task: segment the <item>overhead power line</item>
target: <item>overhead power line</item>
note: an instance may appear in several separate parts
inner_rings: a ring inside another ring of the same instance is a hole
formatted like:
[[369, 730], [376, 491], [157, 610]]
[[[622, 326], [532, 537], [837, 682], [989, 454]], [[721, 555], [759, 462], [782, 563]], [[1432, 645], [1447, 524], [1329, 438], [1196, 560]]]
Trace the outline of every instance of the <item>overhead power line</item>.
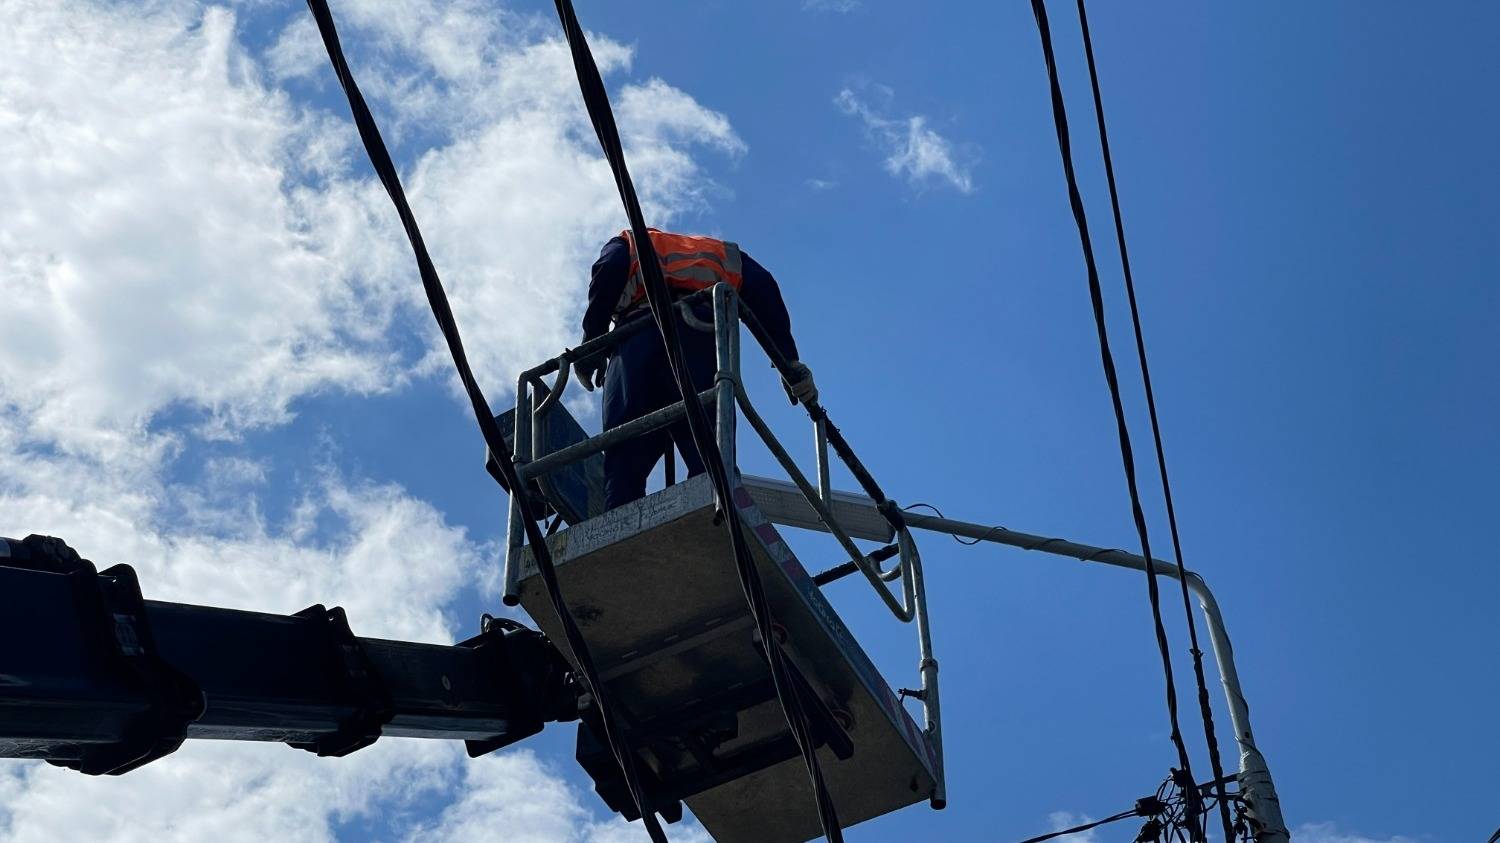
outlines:
[[[1044, 0], [1031, 0], [1047, 67], [1053, 116], [1072, 211], [1078, 230], [1086, 264], [1089, 290], [1104, 374], [1110, 393], [1133, 518], [1146, 562], [1148, 593], [1154, 628], [1165, 679], [1166, 700], [1172, 740], [1177, 752], [1180, 767], [1191, 780], [1191, 762], [1180, 729], [1176, 688], [1169, 645], [1161, 614], [1159, 590], [1147, 526], [1140, 498], [1130, 434], [1124, 412], [1117, 371], [1109, 343], [1103, 296], [1085, 211], [1074, 168], [1065, 104], [1059, 82], [1051, 33]], [[1201, 837], [1201, 831], [1192, 835], [1196, 839]]]
[[1076, 0], [1089, 73], [1105, 171], [1108, 184], [1114, 225], [1130, 309], [1139, 364], [1141, 370], [1159, 472], [1174, 551], [1174, 561], [1182, 573], [1178, 578], [1189, 635], [1200, 711], [1213, 775], [1218, 787], [1217, 795], [1225, 841], [1233, 843], [1235, 835], [1223, 781], [1225, 777], [1213, 721], [1213, 713], [1203, 667], [1203, 653], [1199, 645], [1195, 617], [1191, 609], [1187, 581], [1188, 569], [1184, 561], [1147, 356], [1123, 224], [1098, 75], [1084, 0]]
[[625, 743], [611, 709], [606, 687], [600, 680], [590, 650], [564, 600], [545, 539], [516, 474], [514, 464], [490, 408], [471, 370], [453, 313], [379, 129], [347, 65], [326, 0], [307, 0], [372, 164], [394, 204], [414, 252], [428, 302], [444, 338], [483, 437], [502, 478], [520, 506], [525, 532], [551, 603], [564, 628], [566, 641], [578, 662], [583, 679], [598, 708], [608, 742], [625, 779], [632, 798], [653, 841], [665, 843], [667, 839], [642, 790], [633, 753]]
[[570, 0], [556, 0], [555, 4], [568, 41], [582, 96], [604, 153], [610, 165], [629, 220], [637, 257], [645, 281], [648, 304], [661, 334], [673, 374], [684, 405], [690, 434], [711, 479], [730, 539], [736, 571], [751, 614], [759, 632], [779, 702], [808, 771], [823, 835], [831, 841], [842, 842], [841, 826], [817, 757], [810, 719], [796, 683], [792, 681], [783, 652], [773, 632], [770, 610], [754, 560], [743, 535], [729, 473], [713, 436], [685, 360], [669, 290], [666, 285], [625, 160], [622, 146], [606, 90]]
[[1042, 843], [1064, 836], [1086, 832], [1101, 826], [1140, 815], [1132, 809], [1095, 821], [1087, 822], [1082, 824], [1029, 838], [1019, 843]]

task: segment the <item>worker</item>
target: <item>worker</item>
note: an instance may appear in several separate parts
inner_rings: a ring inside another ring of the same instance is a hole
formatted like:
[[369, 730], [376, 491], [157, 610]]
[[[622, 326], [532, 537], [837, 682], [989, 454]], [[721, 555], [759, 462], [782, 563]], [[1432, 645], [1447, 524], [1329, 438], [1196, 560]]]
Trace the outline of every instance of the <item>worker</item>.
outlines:
[[[780, 353], [791, 362], [792, 378], [782, 381], [792, 402], [811, 403], [818, 397], [811, 371], [800, 360], [790, 327], [790, 318], [775, 278], [734, 243], [707, 237], [683, 235], [648, 229], [668, 287], [674, 299], [725, 281], [736, 289], [744, 304], [756, 315]], [[597, 382], [603, 385], [603, 426], [607, 431], [681, 399], [659, 330], [649, 329], [636, 332], [613, 349], [607, 360], [601, 355], [581, 362], [576, 372], [586, 390], [592, 391]], [[611, 320], [616, 328], [641, 319], [652, 319], [631, 231], [626, 230], [606, 243], [592, 269], [587, 307], [581, 324], [584, 343], [608, 332]], [[685, 419], [668, 428], [627, 440], [606, 450], [604, 462], [606, 510], [643, 497], [648, 475], [674, 441], [689, 478], [705, 470]], [[689, 328], [674, 307], [686, 364], [695, 390], [702, 391], [712, 385], [717, 366], [713, 333]], [[712, 322], [710, 303], [700, 302], [693, 310], [700, 321]]]

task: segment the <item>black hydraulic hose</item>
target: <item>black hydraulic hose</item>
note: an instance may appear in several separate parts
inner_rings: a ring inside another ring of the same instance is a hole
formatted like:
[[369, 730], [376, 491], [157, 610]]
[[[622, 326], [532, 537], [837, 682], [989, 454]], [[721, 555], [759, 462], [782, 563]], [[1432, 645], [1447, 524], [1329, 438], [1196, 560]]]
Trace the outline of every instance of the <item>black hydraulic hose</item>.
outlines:
[[785, 656], [772, 631], [772, 619], [760, 577], [742, 533], [738, 509], [733, 499], [731, 481], [701, 405], [694, 398], [697, 392], [686, 365], [671, 300], [625, 160], [622, 145], [604, 84], [570, 0], [556, 0], [555, 4], [571, 53], [584, 102], [604, 153], [610, 165], [626, 212], [652, 313], [662, 335], [667, 357], [684, 403], [689, 430], [714, 487], [732, 545], [737, 574], [765, 650], [776, 693], [810, 776], [823, 835], [831, 841], [842, 841], [842, 830], [816, 755], [806, 705], [788, 671]]
[[[1191, 779], [1191, 762], [1180, 730], [1177, 695], [1167, 634], [1162, 620], [1157, 576], [1149, 542], [1148, 530], [1140, 498], [1129, 431], [1124, 412], [1117, 372], [1109, 344], [1102, 291], [1088, 228], [1086, 215], [1073, 164], [1065, 104], [1059, 83], [1050, 30], [1044, 0], [1031, 0], [1047, 67], [1053, 116], [1073, 215], [1077, 226], [1086, 263], [1089, 290], [1103, 368], [1112, 402], [1124, 471], [1126, 477], [1133, 518], [1145, 558], [1149, 598], [1156, 638], [1165, 676], [1166, 698], [1172, 740], [1178, 755], [1180, 769]], [[1190, 806], [1190, 834], [1194, 840], [1201, 838], [1195, 805]]]
[[620, 730], [614, 720], [603, 683], [599, 679], [590, 650], [565, 603], [545, 539], [531, 511], [503, 437], [468, 362], [454, 316], [377, 125], [347, 65], [326, 0], [307, 0], [372, 164], [396, 208], [414, 252], [427, 299], [447, 345], [482, 434], [500, 474], [496, 479], [506, 481], [520, 509], [524, 530], [553, 607], [563, 626], [567, 643], [577, 659], [583, 679], [600, 712], [608, 742], [623, 773], [633, 799], [654, 842], [665, 843], [666, 837], [641, 790], [634, 755], [624, 743]]
[[1225, 776], [1213, 720], [1212, 708], [1203, 666], [1203, 653], [1200, 647], [1188, 589], [1188, 569], [1184, 561], [1147, 356], [1123, 224], [1098, 75], [1084, 0], [1076, 0], [1089, 73], [1105, 171], [1108, 184], [1115, 230], [1132, 320], [1136, 347], [1143, 383], [1176, 564], [1182, 574], [1178, 577], [1188, 629], [1200, 711], [1213, 774], [1216, 784], [1220, 815], [1225, 841], [1233, 843], [1235, 834], [1224, 783]]

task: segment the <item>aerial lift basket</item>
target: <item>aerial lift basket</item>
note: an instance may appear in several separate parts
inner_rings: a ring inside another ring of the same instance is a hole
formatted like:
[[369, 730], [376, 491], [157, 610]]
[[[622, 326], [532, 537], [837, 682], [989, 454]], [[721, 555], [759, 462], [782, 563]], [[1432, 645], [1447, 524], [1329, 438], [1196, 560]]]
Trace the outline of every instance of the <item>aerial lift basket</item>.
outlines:
[[[717, 521], [710, 479], [700, 475], [556, 534], [548, 539], [567, 602], [590, 646], [629, 736], [661, 785], [661, 796], [683, 798], [718, 841], [804, 840], [817, 835], [819, 827], [803, 762], [791, 740], [735, 573], [728, 536]], [[938, 775], [931, 745], [770, 522], [761, 513], [743, 483], [735, 488], [735, 501], [786, 653], [831, 716], [823, 716], [820, 755], [829, 790], [844, 822], [858, 822], [932, 796]], [[564, 638], [529, 552], [520, 558], [520, 602], [554, 642]]]
[[[670, 805], [681, 799], [717, 841], [804, 841], [821, 833], [807, 771], [788, 727], [735, 568], [733, 553], [708, 476], [702, 474], [610, 511], [599, 513], [603, 447], [671, 424], [682, 416], [682, 404], [589, 439], [560, 403], [570, 364], [598, 351], [586, 345], [522, 375], [517, 411], [499, 419], [511, 431], [520, 478], [570, 526], [547, 538], [564, 598], [589, 646], [628, 745], [635, 751], [651, 804], [670, 818]], [[804, 700], [827, 786], [843, 824], [851, 825], [925, 799], [940, 808], [945, 801], [937, 710], [936, 661], [931, 658], [916, 547], [902, 531], [900, 565], [884, 572], [852, 543], [854, 537], [887, 541], [897, 536], [887, 523], [838, 518], [870, 507], [854, 507], [827, 489], [825, 453], [819, 452], [821, 490], [813, 490], [752, 409], [732, 378], [722, 378], [699, 399], [717, 402], [719, 446], [732, 466], [734, 400], [788, 469], [796, 485], [733, 473], [733, 498], [773, 619], [773, 629]], [[919, 725], [864, 652], [771, 520], [834, 532], [902, 620], [917, 620], [922, 646], [922, 700], [927, 725]], [[552, 641], [566, 640], [529, 548], [523, 546], [517, 508], [513, 505], [505, 583], [507, 603], [520, 603]], [[584, 717], [577, 754], [610, 807], [632, 818], [636, 809], [594, 722]], [[714, 298], [716, 329], [721, 372], [737, 372], [739, 303], [722, 284]], [[880, 581], [899, 578], [906, 597], [898, 602]], [[559, 372], [550, 389], [539, 377]]]

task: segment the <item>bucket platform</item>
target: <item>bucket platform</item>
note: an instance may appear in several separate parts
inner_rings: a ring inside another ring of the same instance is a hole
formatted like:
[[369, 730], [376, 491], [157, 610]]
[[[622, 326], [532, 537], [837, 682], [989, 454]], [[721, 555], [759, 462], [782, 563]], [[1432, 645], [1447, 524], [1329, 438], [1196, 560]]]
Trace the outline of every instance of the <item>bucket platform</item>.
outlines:
[[[717, 369], [714, 385], [689, 399], [711, 407], [715, 439], [731, 480], [731, 495], [767, 602], [775, 642], [761, 642], [741, 586], [730, 538], [718, 515], [712, 481], [704, 474], [666, 488], [608, 512], [603, 511], [603, 453], [615, 445], [665, 429], [685, 416], [682, 400], [590, 438], [568, 412], [563, 400], [572, 365], [598, 357], [636, 331], [655, 329], [651, 320], [634, 320], [520, 375], [516, 408], [496, 418], [512, 449], [519, 488], [511, 490], [503, 595], [507, 605], [521, 605], [554, 642], [567, 641], [525, 536], [522, 496], [532, 517], [549, 518], [547, 542], [563, 600], [589, 648], [623, 745], [634, 754], [646, 805], [669, 821], [678, 818], [684, 801], [715, 839], [729, 843], [797, 843], [821, 834], [810, 778], [772, 680], [765, 651], [767, 643], [784, 651], [791, 687], [782, 691], [799, 702], [839, 821], [847, 827], [926, 799], [935, 809], [945, 806], [937, 661], [933, 655], [920, 556], [902, 519], [817, 405], [813, 406], [818, 481], [811, 483], [757, 413], [739, 381], [740, 317], [783, 373], [789, 365], [767, 342], [752, 313], [726, 284], [712, 287], [713, 323], [697, 317], [708, 290], [676, 303], [685, 330], [714, 331]], [[858, 572], [898, 620], [916, 626], [919, 683], [914, 693], [925, 723], [919, 726], [822, 594], [820, 584]], [[632, 820], [639, 812], [602, 730], [601, 714], [591, 705], [582, 714], [577, 755], [608, 806]], [[830, 533], [847, 561], [816, 578], [809, 575], [779, 532], [778, 525]], [[736, 469], [736, 429], [741, 417], [753, 428], [792, 481], [741, 476]], [[829, 483], [830, 446], [861, 482], [865, 495], [834, 492]], [[855, 544], [855, 538], [891, 544], [871, 553]], [[880, 562], [899, 554], [889, 571]]]
[[[557, 533], [548, 539], [562, 591], [607, 683], [617, 715], [663, 797], [683, 799], [718, 841], [804, 841], [820, 834], [806, 768], [791, 739], [738, 581], [727, 532], [717, 523], [710, 479], [700, 475]], [[735, 487], [735, 499], [778, 631], [791, 662], [834, 718], [819, 753], [827, 785], [842, 822], [850, 825], [932, 797], [938, 777], [934, 748], [742, 484]], [[520, 603], [554, 641], [565, 640], [529, 550], [520, 559]], [[605, 773], [615, 763], [601, 746]], [[607, 801], [630, 800], [600, 788]]]

